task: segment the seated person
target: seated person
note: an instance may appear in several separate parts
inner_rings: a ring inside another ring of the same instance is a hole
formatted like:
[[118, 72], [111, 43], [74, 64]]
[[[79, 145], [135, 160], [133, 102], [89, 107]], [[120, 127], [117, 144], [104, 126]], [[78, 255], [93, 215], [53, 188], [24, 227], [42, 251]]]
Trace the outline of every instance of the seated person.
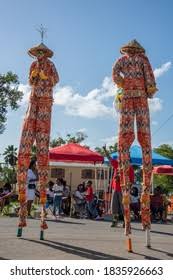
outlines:
[[140, 207], [139, 198], [139, 192], [137, 187], [133, 186], [130, 193], [131, 193], [131, 199], [130, 208], [131, 210], [134, 214], [134, 218], [135, 220], [139, 220]]
[[54, 183], [55, 182], [49, 181], [48, 183], [47, 198], [46, 208], [50, 207], [49, 206], [49, 205], [53, 205], [54, 193], [53, 189]]
[[163, 193], [162, 195], [163, 201], [163, 222], [165, 222], [166, 224], [167, 220], [168, 210], [168, 206], [171, 206], [171, 202], [166, 195], [166, 194]]
[[11, 196], [12, 189], [11, 184], [7, 182], [3, 187], [1, 191], [0, 198], [0, 210], [2, 211], [5, 205], [8, 205], [10, 203], [9, 198], [10, 194]]
[[85, 207], [86, 203], [85, 196], [85, 192], [83, 184], [79, 184], [76, 190], [73, 195], [73, 196], [75, 203], [75, 209], [76, 215], [80, 217], [81, 218], [85, 217], [86, 213]]
[[103, 216], [105, 208], [104, 202], [105, 201], [101, 199], [97, 199], [96, 210], [98, 214], [98, 217], [97, 215], [96, 220], [100, 220], [105, 218]]
[[151, 210], [152, 218], [155, 220], [163, 220], [163, 198], [161, 194], [161, 187], [159, 186], [158, 185], [154, 191], [154, 193], [155, 194], [151, 195]]

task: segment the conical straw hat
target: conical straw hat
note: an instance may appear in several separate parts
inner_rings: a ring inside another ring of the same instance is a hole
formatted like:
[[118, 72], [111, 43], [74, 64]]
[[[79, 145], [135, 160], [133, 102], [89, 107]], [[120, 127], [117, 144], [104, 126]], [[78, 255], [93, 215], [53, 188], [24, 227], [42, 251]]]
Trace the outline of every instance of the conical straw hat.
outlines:
[[140, 43], [136, 41], [138, 40], [133, 40], [129, 42], [125, 45], [121, 47], [120, 52], [123, 54], [128, 52], [129, 51], [134, 51], [142, 53], [145, 53], [145, 49], [139, 44]]
[[48, 48], [47, 46], [42, 43], [38, 45], [29, 49], [28, 52], [29, 55], [37, 57], [39, 52], [39, 51], [43, 51], [45, 55], [45, 56], [50, 57], [54, 56], [53, 55], [53, 51]]

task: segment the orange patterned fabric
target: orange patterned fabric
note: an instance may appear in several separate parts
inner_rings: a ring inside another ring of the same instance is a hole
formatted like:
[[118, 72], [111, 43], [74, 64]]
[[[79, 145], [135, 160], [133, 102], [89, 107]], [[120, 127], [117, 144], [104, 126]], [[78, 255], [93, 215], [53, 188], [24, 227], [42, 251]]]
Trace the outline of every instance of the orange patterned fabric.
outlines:
[[125, 55], [118, 59], [115, 63], [113, 67], [113, 74], [112, 72], [113, 81], [123, 87], [126, 96], [127, 94], [127, 97], [129, 93], [134, 96], [135, 98], [136, 94], [139, 96], [144, 96], [151, 97], [156, 91], [156, 85], [154, 75], [150, 64], [148, 59], [145, 55], [145, 54], [136, 53], [132, 55]]
[[[31, 154], [31, 148], [36, 140], [37, 154], [37, 159], [39, 179], [40, 195], [40, 202], [43, 206], [46, 201], [46, 194], [45, 190], [47, 182], [48, 176], [48, 157], [51, 122], [51, 111], [53, 100], [53, 86], [59, 81], [59, 77], [54, 65], [51, 61], [44, 57], [42, 60], [33, 62], [30, 69], [29, 80], [31, 87], [31, 92], [29, 104], [24, 121], [21, 138], [18, 156], [18, 175], [19, 199], [21, 206], [19, 217], [20, 218], [19, 227], [26, 226], [26, 216], [27, 216], [25, 204], [26, 204], [26, 187], [27, 171], [29, 166]], [[40, 222], [43, 226], [44, 221]], [[43, 228], [46, 228], [45, 224]]]
[[125, 234], [128, 235], [131, 233], [130, 220], [130, 182], [129, 177], [130, 155], [129, 150], [135, 138], [134, 127], [134, 123], [136, 119], [137, 131], [137, 137], [142, 149], [143, 159], [143, 190], [141, 198], [141, 204], [142, 224], [144, 229], [150, 228], [150, 201], [149, 194], [151, 185], [152, 165], [151, 145], [150, 124], [148, 102], [147, 98], [153, 96], [157, 89], [152, 69], [148, 59], [144, 54], [138, 53], [131, 55], [124, 55], [114, 63], [112, 76], [114, 81], [118, 86], [122, 87], [124, 91], [121, 102], [118, 145], [120, 168], [123, 174], [121, 181], [123, 196], [123, 200], [125, 220]]

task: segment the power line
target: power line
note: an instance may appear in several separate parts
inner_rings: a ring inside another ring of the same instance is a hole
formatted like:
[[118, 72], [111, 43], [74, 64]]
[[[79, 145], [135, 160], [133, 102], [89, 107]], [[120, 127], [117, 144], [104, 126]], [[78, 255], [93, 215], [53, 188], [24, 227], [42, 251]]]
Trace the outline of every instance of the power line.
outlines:
[[167, 123], [173, 116], [173, 114], [171, 114], [166, 121], [161, 124], [158, 128], [152, 135], [153, 136]]

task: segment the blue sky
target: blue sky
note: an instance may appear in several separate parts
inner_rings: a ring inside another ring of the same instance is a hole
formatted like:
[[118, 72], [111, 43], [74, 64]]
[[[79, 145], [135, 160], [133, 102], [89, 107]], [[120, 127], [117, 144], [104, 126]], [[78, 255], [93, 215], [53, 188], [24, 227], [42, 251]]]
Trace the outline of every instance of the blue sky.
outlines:
[[[36, 0], [25, 1], [21, 0], [12, 1], [8, 0], [0, 0], [1, 13], [0, 24], [1, 43], [0, 48], [1, 52], [0, 73], [4, 73], [11, 70], [17, 73], [21, 84], [20, 88], [24, 90], [25, 95], [19, 110], [15, 112], [9, 111], [7, 124], [5, 132], [0, 137], [0, 154], [8, 145], [13, 144], [18, 148], [23, 117], [27, 107], [27, 98], [29, 91], [27, 84], [29, 67], [33, 60], [27, 54], [27, 50], [40, 42], [40, 37], [36, 29], [42, 23], [47, 29], [47, 36], [43, 42], [54, 51], [53, 61], [57, 68], [60, 76], [60, 83], [55, 89], [55, 103], [53, 109], [51, 138], [69, 133], [74, 133], [80, 130], [84, 131], [88, 136], [86, 143], [91, 147], [100, 146], [106, 143], [111, 143], [116, 137], [118, 133], [117, 127], [118, 119], [112, 105], [115, 89], [111, 81], [111, 72], [113, 61], [120, 56], [119, 50], [122, 45], [135, 37], [145, 48], [155, 71], [159, 91], [150, 105], [151, 109], [151, 125], [152, 133], [156, 131], [159, 127], [172, 113], [173, 96], [172, 89], [172, 82], [173, 72], [172, 59], [173, 41], [171, 32], [173, 23], [172, 16], [173, 4], [171, 0], [164, 1], [160, 0], [135, 0], [131, 1], [111, 0]], [[154, 147], [164, 143], [173, 144], [173, 138], [172, 119], [154, 135], [152, 141]]]

